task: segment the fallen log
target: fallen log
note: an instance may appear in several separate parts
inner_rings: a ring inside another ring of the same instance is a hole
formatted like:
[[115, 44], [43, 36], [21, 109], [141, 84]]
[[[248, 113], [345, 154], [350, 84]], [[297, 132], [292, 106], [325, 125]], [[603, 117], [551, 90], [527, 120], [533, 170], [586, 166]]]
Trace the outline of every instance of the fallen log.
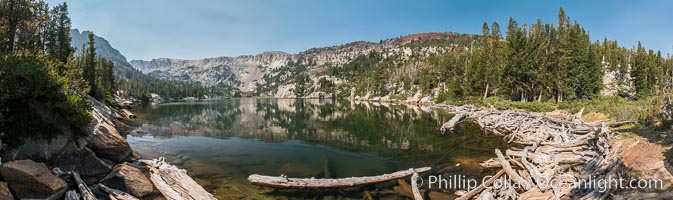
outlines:
[[130, 110], [125, 109], [121, 109], [122, 113], [129, 119], [137, 118], [135, 117], [137, 116], [129, 111]]
[[108, 194], [116, 199], [121, 200], [139, 200], [139, 199], [129, 194], [122, 191], [116, 189], [110, 188], [102, 184], [98, 184], [101, 189], [102, 190], [108, 193]]
[[278, 188], [305, 189], [316, 189], [339, 188], [345, 188], [380, 183], [389, 181], [413, 175], [415, 173], [423, 173], [431, 170], [431, 167], [425, 167], [421, 168], [414, 168], [397, 172], [375, 176], [356, 177], [333, 179], [298, 178], [288, 178], [284, 175], [278, 176], [268, 176], [253, 174], [248, 177], [248, 180], [251, 184], [260, 186]]
[[[398, 186], [395, 186], [390, 194], [394, 194], [414, 199], [415, 197], [413, 193], [412, 185], [409, 184], [405, 181], [401, 179], [398, 179]], [[434, 200], [440, 200], [450, 199], [454, 198], [450, 195], [445, 193], [433, 191], [423, 190], [418, 190], [422, 197], [423, 196], [427, 197], [427, 199]]]
[[446, 131], [450, 131], [453, 130], [456, 124], [466, 117], [466, 114], [464, 113], [459, 113], [455, 115], [450, 120], [442, 125], [440, 129], [440, 130], [443, 135]]
[[412, 175], [411, 182], [412, 187], [412, 191], [414, 198], [414, 200], [423, 200], [423, 198], [418, 188], [417, 182], [418, 176], [417, 172]]
[[[577, 198], [601, 198], [611, 195], [612, 191], [608, 191], [600, 195], [594, 191], [589, 194], [585, 192], [573, 192], [556, 187], [543, 186], [539, 183], [554, 181], [559, 182], [566, 182], [586, 179], [589, 175], [604, 178], [620, 167], [618, 156], [619, 149], [608, 142], [615, 134], [608, 128], [634, 122], [630, 121], [613, 123], [599, 122], [586, 123], [581, 120], [582, 111], [566, 119], [561, 119], [528, 112], [500, 110], [467, 106], [446, 107], [453, 110], [458, 115], [464, 113], [464, 117], [477, 123], [482, 129], [504, 137], [505, 141], [515, 144], [525, 145], [524, 150], [513, 146], [505, 151], [508, 158], [504, 156], [501, 151], [496, 150], [496, 157], [479, 164], [486, 168], [499, 168], [510, 177], [512, 181], [523, 187], [515, 188], [508, 184], [499, 189], [481, 189], [470, 192], [471, 196], [465, 195], [459, 199], [499, 197], [505, 199], [509, 198], [543, 196], [547, 196], [552, 192], [554, 198], [568, 197], [572, 199]], [[450, 128], [448, 121], [445, 128]]]
[[77, 185], [77, 187], [81, 194], [83, 200], [96, 200], [95, 195], [94, 197], [93, 193], [83, 180], [82, 180], [80, 176], [77, 172], [72, 171], [70, 172], [72, 175], [74, 180]]
[[495, 152], [501, 165], [505, 171], [512, 179], [514, 181], [523, 187], [523, 189], [528, 190], [531, 188], [530, 183], [523, 178], [514, 170], [513, 169], [509, 163], [505, 158], [499, 149], [496, 149]]
[[212, 194], [208, 193], [205, 189], [198, 184], [188, 175], [184, 169], [180, 169], [170, 164], [165, 162], [163, 156], [162, 158], [150, 160], [140, 160], [140, 162], [148, 167], [150, 172], [150, 180], [163, 195], [167, 200], [204, 200], [208, 199], [215, 200]]
[[486, 188], [486, 186], [489, 186], [496, 180], [505, 173], [505, 170], [503, 169], [499, 170], [494, 176], [488, 179], [488, 180], [481, 184], [476, 188], [470, 191], [455, 200], [466, 200], [471, 198], [482, 191], [482, 190]]
[[368, 200], [374, 200], [373, 196], [371, 194], [368, 190], [365, 190], [364, 193], [365, 198]]

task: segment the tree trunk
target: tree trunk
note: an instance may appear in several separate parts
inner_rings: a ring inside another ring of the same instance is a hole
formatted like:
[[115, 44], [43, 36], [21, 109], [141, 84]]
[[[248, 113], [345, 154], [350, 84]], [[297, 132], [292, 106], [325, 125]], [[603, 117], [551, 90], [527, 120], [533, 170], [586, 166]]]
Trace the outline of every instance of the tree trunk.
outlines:
[[561, 90], [559, 86], [557, 86], [557, 93], [556, 104], [558, 104], [562, 102], [562, 94]]
[[8, 40], [9, 38], [7, 49], [6, 48], [4, 53], [9, 54], [13, 51], [16, 34], [16, 29], [18, 24], [19, 18], [16, 13], [17, 6], [18, 2], [15, 1], [17, 0], [11, 0], [8, 7], [9, 7], [7, 13], [8, 11], [9, 16], [8, 25]]
[[487, 82], [485, 89], [482, 99], [484, 99], [488, 97], [489, 84]]

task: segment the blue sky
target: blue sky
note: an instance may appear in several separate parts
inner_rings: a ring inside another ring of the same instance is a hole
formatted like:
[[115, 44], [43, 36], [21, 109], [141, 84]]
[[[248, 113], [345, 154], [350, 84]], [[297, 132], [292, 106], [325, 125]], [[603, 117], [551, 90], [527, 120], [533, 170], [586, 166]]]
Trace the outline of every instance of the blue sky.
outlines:
[[[480, 33], [483, 21], [498, 21], [504, 33], [510, 15], [520, 23], [533, 23], [539, 18], [545, 22], [556, 23], [558, 8], [563, 7], [568, 15], [590, 31], [593, 40], [606, 38], [618, 40], [621, 45], [630, 47], [640, 40], [648, 48], [659, 49], [666, 53], [673, 52], [673, 1], [659, 0], [637, 1], [560, 1], [552, 0], [534, 1], [530, 0], [512, 1], [499, 0], [467, 1], [434, 0], [430, 1], [392, 0], [192, 0], [79, 0], [68, 1], [73, 27], [82, 30], [90, 30], [108, 40], [129, 59], [149, 59], [162, 57], [191, 59], [198, 58], [255, 54], [268, 51], [300, 52], [309, 48], [336, 45], [358, 40], [375, 41], [419, 32], [443, 32]], [[45, 0], [52, 6], [64, 0]]]

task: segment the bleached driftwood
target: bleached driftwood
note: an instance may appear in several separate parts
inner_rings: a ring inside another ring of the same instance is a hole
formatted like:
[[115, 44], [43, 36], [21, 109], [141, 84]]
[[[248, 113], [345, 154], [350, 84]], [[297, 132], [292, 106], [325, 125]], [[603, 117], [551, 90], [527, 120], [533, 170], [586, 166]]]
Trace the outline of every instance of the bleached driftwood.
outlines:
[[186, 170], [177, 168], [177, 167], [165, 162], [163, 157], [158, 159], [148, 160], [140, 160], [140, 162], [148, 167], [150, 172], [150, 179], [155, 186], [164, 196], [167, 200], [200, 200], [215, 199], [212, 194], [208, 193], [205, 189], [195, 182], [186, 172]]
[[75, 181], [75, 182], [77, 185], [78, 190], [79, 190], [83, 200], [96, 200], [95, 195], [94, 197], [93, 193], [83, 180], [82, 180], [80, 176], [77, 172], [71, 171], [72, 176]]
[[[441, 106], [456, 111], [456, 116], [464, 114], [463, 119], [476, 122], [480, 127], [497, 135], [503, 136], [507, 142], [524, 146], [523, 150], [515, 147], [506, 150], [504, 155], [496, 149], [496, 157], [481, 163], [484, 168], [502, 168], [501, 172], [505, 173], [516, 183], [521, 187], [517, 188], [507, 184], [503, 188], [485, 190], [478, 188], [462, 196], [458, 199], [469, 199], [474, 197], [485, 198], [496, 196], [500, 198], [514, 198], [551, 195], [555, 198], [588, 199], [603, 198], [611, 192], [602, 193], [594, 189], [571, 191], [558, 188], [551, 188], [543, 183], [570, 181], [592, 177], [596, 180], [610, 176], [614, 176], [621, 166], [618, 149], [610, 145], [609, 140], [614, 134], [609, 127], [632, 123], [632, 121], [611, 123], [603, 122], [584, 123], [579, 118], [583, 112], [579, 112], [568, 120], [550, 117], [541, 114], [507, 110], [503, 111], [492, 108], [479, 108], [472, 106]], [[459, 123], [452, 119], [447, 125]], [[483, 186], [488, 186], [492, 183], [487, 183]]]
[[418, 188], [417, 181], [418, 177], [418, 173], [413, 173], [411, 180], [412, 189], [413, 197], [414, 195], [414, 200], [423, 200], [423, 198]]
[[374, 176], [356, 177], [333, 179], [298, 178], [288, 178], [284, 175], [278, 176], [268, 176], [253, 174], [248, 177], [248, 181], [254, 185], [278, 188], [307, 189], [343, 188], [359, 186], [384, 182], [406, 177], [414, 174], [415, 173], [420, 173], [430, 171], [432, 167], [425, 167], [421, 168], [414, 168], [407, 170], [400, 171], [389, 174]]
[[478, 184], [480, 185], [476, 188], [470, 191], [455, 200], [465, 200], [471, 198], [477, 194], [479, 194], [484, 188], [485, 190], [485, 186], [489, 186], [496, 180], [506, 172], [504, 171], [506, 170], [502, 169], [498, 172], [492, 177], [487, 180], [482, 184]]
[[129, 111], [130, 110], [125, 109], [121, 109], [121, 112], [129, 119], [137, 118], [135, 117], [137, 116]]
[[139, 199], [129, 194], [119, 190], [111, 188], [108, 187], [103, 184], [98, 184], [101, 190], [105, 191], [106, 192], [111, 196], [116, 199], [121, 200], [139, 200]]
[[465, 118], [466, 114], [464, 113], [459, 113], [455, 115], [449, 121], [443, 124], [442, 125], [440, 129], [441, 133], [443, 134], [447, 131], [449, 131], [453, 130], [456, 124]]

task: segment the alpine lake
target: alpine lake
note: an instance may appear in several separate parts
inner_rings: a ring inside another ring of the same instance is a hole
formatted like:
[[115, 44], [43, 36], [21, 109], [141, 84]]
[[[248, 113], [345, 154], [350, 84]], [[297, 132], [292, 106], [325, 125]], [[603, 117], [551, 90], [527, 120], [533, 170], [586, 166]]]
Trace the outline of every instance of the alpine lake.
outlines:
[[[438, 128], [453, 116], [445, 110], [427, 107], [327, 99], [298, 99], [245, 98], [157, 104], [140, 106], [132, 110], [137, 116], [135, 129], [127, 134], [127, 140], [143, 159], [165, 157], [166, 161], [186, 170], [197, 182], [219, 199], [362, 199], [364, 191], [378, 191], [391, 190], [398, 183], [394, 181], [361, 187], [329, 190], [300, 190], [265, 188], [252, 185], [246, 179], [251, 174], [276, 176], [285, 175], [296, 178], [339, 178], [359, 176], [373, 176], [411, 168], [431, 166], [435, 170], [447, 169], [442, 176], [458, 175], [479, 180], [486, 175], [493, 175], [494, 171], [482, 168], [479, 163], [495, 156], [494, 148], [504, 149], [507, 145], [503, 138], [485, 132], [474, 123], [467, 121], [460, 123], [455, 130], [441, 134]], [[382, 199], [401, 199], [396, 195], [376, 195]], [[454, 193], [453, 189], [441, 192]]]

